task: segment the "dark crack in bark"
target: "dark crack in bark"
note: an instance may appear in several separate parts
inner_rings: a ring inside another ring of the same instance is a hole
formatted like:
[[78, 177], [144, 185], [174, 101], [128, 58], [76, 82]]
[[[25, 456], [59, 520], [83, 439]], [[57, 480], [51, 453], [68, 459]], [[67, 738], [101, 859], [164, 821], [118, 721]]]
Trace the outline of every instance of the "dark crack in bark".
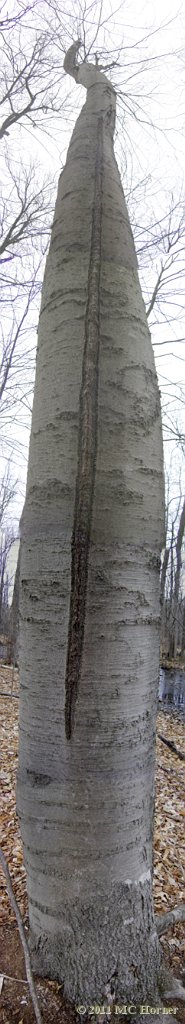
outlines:
[[89, 553], [96, 463], [98, 407], [98, 377], [100, 326], [100, 286], [101, 252], [102, 202], [103, 134], [103, 117], [98, 119], [94, 196], [92, 215], [92, 227], [88, 282], [88, 292], [85, 321], [85, 338], [79, 408], [78, 465], [77, 470], [74, 521], [72, 537], [71, 578], [71, 586], [65, 688], [65, 727], [66, 737], [69, 741], [72, 734], [74, 723], [74, 710], [78, 694], [82, 661], [85, 621]]

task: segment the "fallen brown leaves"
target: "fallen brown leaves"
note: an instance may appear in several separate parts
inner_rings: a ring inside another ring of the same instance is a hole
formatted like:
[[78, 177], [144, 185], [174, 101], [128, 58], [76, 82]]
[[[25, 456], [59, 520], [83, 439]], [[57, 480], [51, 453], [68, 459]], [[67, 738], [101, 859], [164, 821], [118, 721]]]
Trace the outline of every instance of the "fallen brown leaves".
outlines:
[[[27, 914], [26, 875], [23, 863], [22, 845], [18, 820], [16, 813], [16, 777], [18, 754], [18, 699], [7, 696], [3, 699], [2, 695], [0, 699], [1, 713], [1, 743], [2, 769], [2, 801], [1, 826], [2, 832], [1, 845], [9, 866], [14, 892], [21, 913], [24, 919]], [[2, 905], [1, 920], [15, 923], [15, 918], [8, 899], [4, 879], [2, 879]], [[8, 695], [11, 691], [12, 675], [12, 667], [0, 668], [0, 691]], [[14, 669], [13, 692], [18, 698], [18, 671]]]
[[[171, 907], [179, 901], [184, 899], [184, 871], [185, 865], [184, 842], [185, 818], [185, 766], [157, 737], [156, 801], [155, 806], [154, 862], [154, 887], [155, 909], [157, 913]], [[166, 716], [161, 711], [158, 716], [158, 729], [168, 740], [173, 740], [180, 751], [184, 753], [184, 724], [171, 715]]]
[[[184, 845], [185, 817], [184, 794], [184, 783], [185, 771], [184, 764], [157, 738], [156, 795], [154, 851], [154, 904], [156, 913], [164, 912], [184, 900], [184, 878], [183, 871], [185, 866]], [[1, 696], [2, 748], [2, 837], [1, 844], [9, 866], [14, 891], [23, 920], [27, 923], [28, 909], [26, 887], [26, 876], [23, 863], [22, 848], [19, 825], [16, 813], [16, 776], [18, 749], [18, 698]], [[183, 940], [184, 928], [183, 924], [176, 924], [161, 939], [167, 960], [176, 975], [185, 985], [185, 965], [183, 966]], [[158, 730], [167, 738], [174, 741], [179, 750], [184, 751], [184, 725], [177, 717], [160, 712], [158, 716]], [[39, 982], [45, 1001], [46, 993], [52, 992], [52, 1016], [49, 1015], [49, 1005], [47, 1000], [47, 1021], [66, 1020], [67, 1024], [74, 1018], [72, 1011], [68, 1014], [67, 1005], [63, 1000], [62, 1019], [57, 1008], [61, 1008], [61, 987], [55, 983]], [[2, 922], [4, 926], [4, 935], [8, 925], [15, 926], [14, 916], [8, 900], [4, 878], [2, 876]], [[6, 694], [11, 693], [12, 677], [12, 668], [0, 667], [0, 691]], [[10, 1019], [5, 1013], [4, 1020], [5, 1024], [9, 1024], [9, 1020], [18, 1024], [21, 1019], [27, 1022], [34, 1020], [31, 1009], [25, 1014], [25, 1005], [23, 1001], [23, 1012], [16, 1015], [12, 1012]], [[17, 977], [16, 962], [14, 957], [5, 973]], [[18, 696], [18, 672], [14, 670], [13, 693]], [[22, 980], [25, 976], [24, 964], [21, 969]], [[15, 928], [14, 937], [19, 941]], [[53, 1008], [56, 1001], [56, 1016]], [[12, 939], [12, 928], [8, 932]]]
[[[184, 842], [185, 826], [185, 765], [157, 738], [156, 789], [155, 802], [154, 855], [154, 907], [157, 914], [171, 909], [185, 900], [185, 846]], [[185, 986], [185, 959], [184, 923], [169, 928], [168, 932], [160, 938], [168, 963]], [[173, 741], [180, 751], [184, 754], [184, 724], [174, 715], [166, 715], [160, 711], [158, 718], [157, 729], [168, 739]]]

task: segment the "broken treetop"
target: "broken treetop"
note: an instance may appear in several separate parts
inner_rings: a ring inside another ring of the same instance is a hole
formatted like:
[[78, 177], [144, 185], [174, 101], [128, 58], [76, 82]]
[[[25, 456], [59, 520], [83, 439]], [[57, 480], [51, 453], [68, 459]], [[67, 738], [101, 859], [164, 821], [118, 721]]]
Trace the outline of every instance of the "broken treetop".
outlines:
[[71, 75], [75, 79], [76, 83], [85, 87], [88, 91], [88, 97], [89, 99], [91, 89], [96, 90], [96, 107], [97, 105], [97, 86], [98, 88], [98, 97], [102, 108], [102, 99], [103, 101], [103, 109], [108, 111], [114, 114], [113, 121], [113, 128], [115, 123], [116, 105], [116, 93], [111, 83], [106, 76], [97, 65], [89, 64], [85, 61], [79, 65], [76, 62], [76, 57], [81, 45], [81, 40], [76, 40], [66, 53], [64, 60], [64, 68], [67, 74]]

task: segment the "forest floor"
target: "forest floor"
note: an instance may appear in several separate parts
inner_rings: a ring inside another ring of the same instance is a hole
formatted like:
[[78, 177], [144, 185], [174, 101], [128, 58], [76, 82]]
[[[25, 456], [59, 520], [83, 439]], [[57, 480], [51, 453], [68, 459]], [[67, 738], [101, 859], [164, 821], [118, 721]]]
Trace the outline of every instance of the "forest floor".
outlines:
[[177, 670], [181, 671], [185, 670], [185, 652], [179, 655], [175, 658], [171, 658], [166, 654], [162, 651], [161, 654], [161, 668], [164, 668], [168, 670]]
[[[184, 900], [183, 877], [183, 863], [185, 808], [183, 798], [183, 789], [185, 765], [158, 737], [157, 742], [155, 831], [154, 842], [154, 906], [156, 914], [169, 910]], [[12, 667], [2, 667], [0, 669], [0, 691], [2, 734], [2, 814], [1, 818], [2, 832], [1, 845], [9, 867], [14, 892], [25, 927], [28, 931], [28, 912], [25, 869], [23, 864], [22, 849], [18, 819], [16, 815], [15, 794], [18, 742], [18, 671], [14, 669], [14, 678], [12, 674]], [[1, 959], [0, 964], [1, 977], [0, 984], [1, 1018], [2, 1024], [35, 1024], [35, 1018], [26, 977], [24, 957], [17, 926], [7, 893], [5, 880], [2, 873], [2, 904], [0, 934]], [[36, 977], [36, 987], [43, 1024], [76, 1024], [79, 1018], [73, 1006], [63, 997], [63, 987], [56, 982]], [[161, 939], [166, 963], [185, 987], [185, 964], [184, 925], [181, 923], [169, 928]], [[167, 739], [173, 741], [178, 749], [183, 753], [184, 733], [184, 725], [178, 713], [166, 714], [160, 710], [158, 715], [157, 730]], [[176, 1009], [175, 1020], [181, 1024], [185, 1024], [185, 1006], [179, 1001], [170, 1001], [170, 1005]]]

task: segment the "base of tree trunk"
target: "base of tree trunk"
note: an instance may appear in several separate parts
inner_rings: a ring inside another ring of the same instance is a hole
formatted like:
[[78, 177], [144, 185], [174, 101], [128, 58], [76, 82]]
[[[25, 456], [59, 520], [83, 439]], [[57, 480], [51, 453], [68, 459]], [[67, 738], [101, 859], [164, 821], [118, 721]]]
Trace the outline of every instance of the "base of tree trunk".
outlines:
[[31, 913], [30, 946], [34, 970], [39, 974], [57, 979], [64, 984], [64, 993], [77, 1005], [81, 1005], [88, 1011], [97, 1001], [102, 1007], [107, 1001], [106, 990], [115, 990], [115, 1002], [124, 1004], [132, 1002], [136, 1007], [145, 1003], [158, 1007], [162, 1006], [163, 1000], [160, 982], [162, 963], [162, 953], [153, 916], [150, 872], [138, 882], [125, 882], [113, 886], [109, 895], [94, 896], [93, 904], [83, 905], [82, 900], [72, 907], [66, 905], [61, 912], [61, 926], [58, 917], [56, 924], [49, 913], [47, 931], [43, 931], [43, 920], [39, 935], [38, 924], [38, 908], [35, 912], [35, 922], [33, 927], [33, 907]]

